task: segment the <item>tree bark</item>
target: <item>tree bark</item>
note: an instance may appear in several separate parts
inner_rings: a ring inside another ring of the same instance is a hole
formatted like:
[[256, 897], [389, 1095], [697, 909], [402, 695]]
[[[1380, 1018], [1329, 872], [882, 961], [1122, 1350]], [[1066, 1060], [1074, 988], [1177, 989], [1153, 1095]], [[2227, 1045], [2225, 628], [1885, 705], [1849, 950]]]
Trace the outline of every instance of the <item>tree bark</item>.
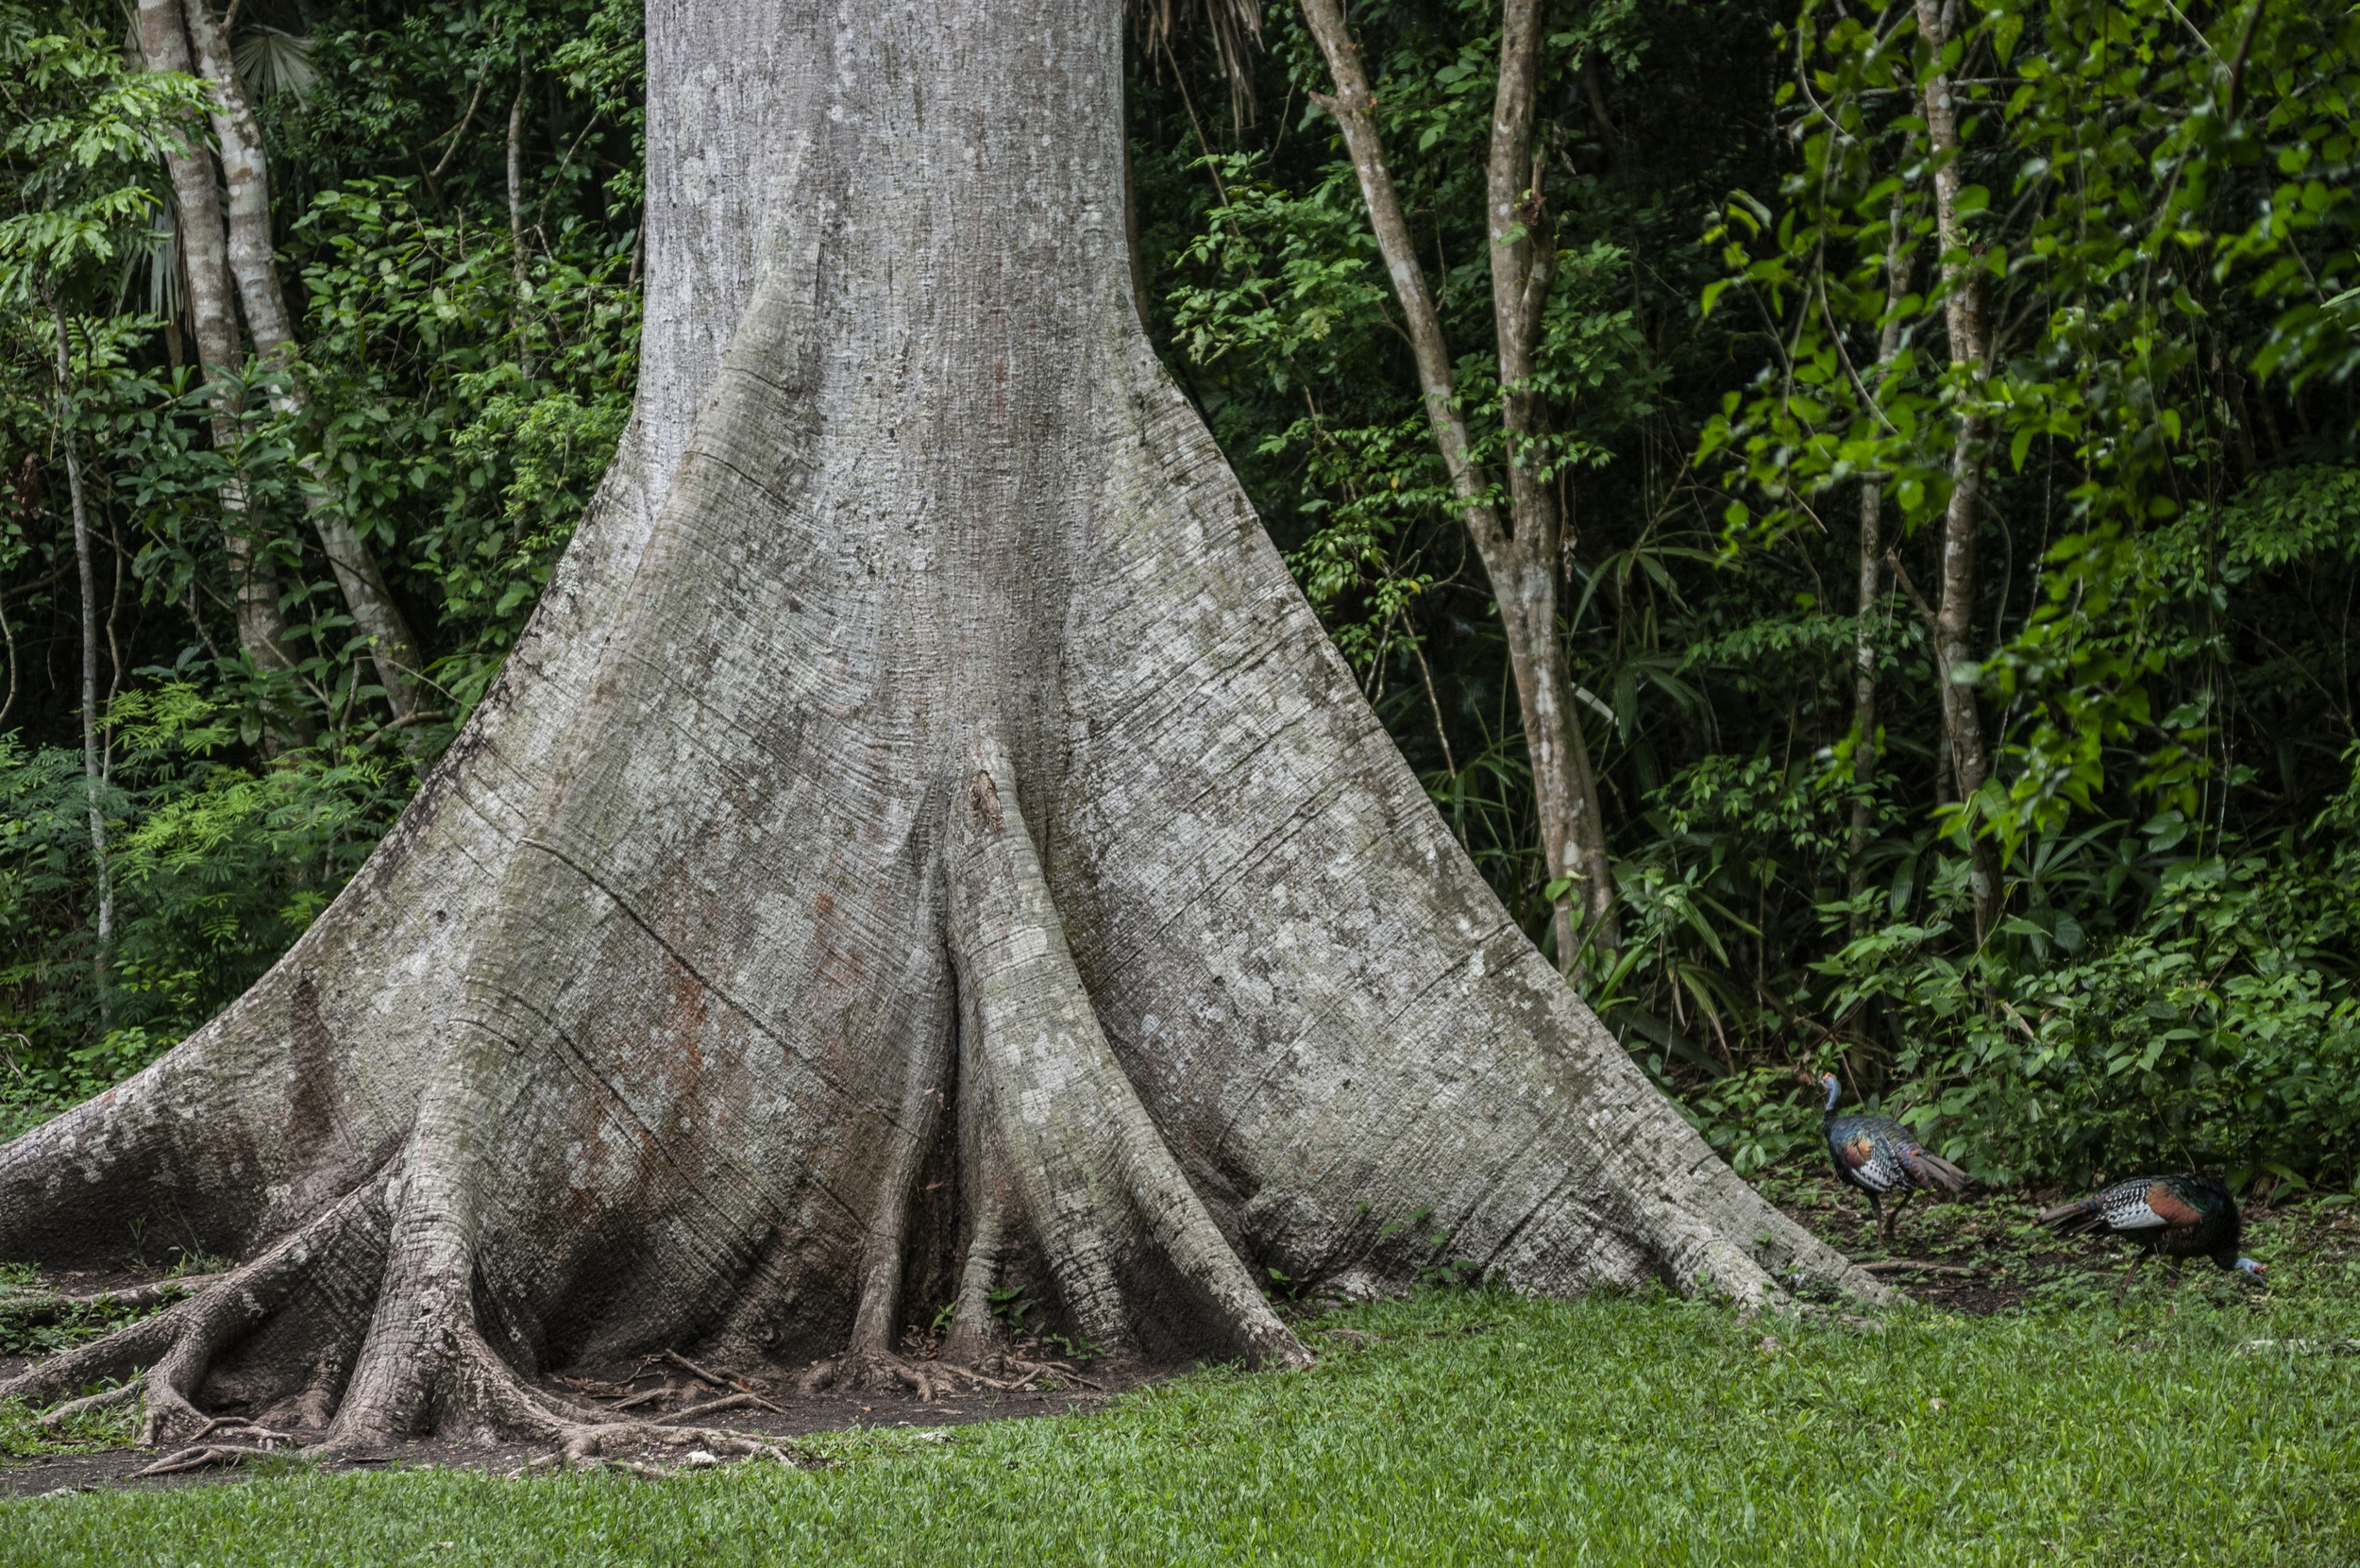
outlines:
[[[202, 379], [215, 390], [212, 432], [217, 450], [234, 453], [239, 437], [236, 378], [244, 359], [239, 348], [219, 189], [198, 127], [191, 125], [181, 144], [164, 149], [177, 209], [184, 280]], [[239, 643], [256, 667], [272, 676], [291, 671], [295, 662], [285, 645], [286, 631], [275, 565], [248, 535], [244, 482], [233, 475], [218, 490]], [[193, 75], [178, 0], [141, 0], [138, 20], [142, 50], [149, 71]], [[308, 727], [298, 716], [281, 716], [281, 732], [298, 744], [308, 743]]]
[[98, 679], [99, 612], [86, 494], [73, 427], [74, 397], [68, 324], [61, 303], [46, 286], [42, 289], [53, 321], [58, 433], [64, 458], [81, 609], [80, 687], [87, 824], [91, 845], [97, 907], [95, 912], [94, 992], [99, 1006], [102, 1030], [111, 1027], [113, 901], [108, 834], [103, 796], [107, 773], [100, 738]]
[[[1848, 839], [1848, 891], [1853, 907], [1848, 922], [1849, 935], [1856, 939], [1866, 930], [1866, 911], [1859, 906], [1866, 883], [1865, 854], [1873, 835], [1873, 802], [1870, 793], [1881, 762], [1878, 725], [1876, 626], [1882, 602], [1883, 543], [1880, 525], [1881, 474], [1862, 476], [1855, 655], [1854, 784], [1858, 792], [1851, 811]], [[1901, 329], [1899, 307], [1908, 293], [1912, 266], [1905, 240], [1904, 204], [1896, 194], [1891, 207], [1885, 265], [1888, 301], [1880, 331], [1877, 369], [1880, 381], [1898, 352]], [[1867, 411], [1882, 422], [1880, 410]]]
[[1950, 493], [1943, 523], [1941, 589], [1934, 628], [1943, 717], [1958, 799], [1969, 811], [1970, 878], [1979, 944], [1987, 938], [1998, 917], [2001, 891], [1999, 867], [1992, 841], [1972, 829], [1972, 809], [1990, 770], [1974, 685], [1954, 679], [1954, 672], [1973, 662], [1972, 635], [1976, 584], [1975, 545], [1981, 509], [1982, 448], [1986, 421], [1976, 406], [1988, 370], [1989, 338], [1984, 305], [1984, 276], [1957, 211], [1964, 178], [1959, 163], [1962, 147], [1949, 74], [1942, 62], [1947, 40], [1943, 0], [1915, 0], [1919, 29], [1932, 58], [1921, 91], [1935, 171], [1932, 182], [1951, 366], [1967, 372], [1956, 418]]
[[1618, 945], [1613, 881], [1594, 774], [1573, 697], [1574, 683], [1558, 625], [1558, 569], [1562, 539], [1554, 496], [1532, 465], [1546, 432], [1544, 401], [1529, 386], [1555, 257], [1529, 160], [1542, 28], [1534, 0], [1509, 0], [1487, 177], [1495, 326], [1509, 449], [1509, 526], [1504, 527], [1456, 399], [1449, 349], [1391, 175], [1365, 72], [1337, 0], [1302, 0], [1303, 15], [1330, 69], [1334, 95], [1311, 94], [1341, 128], [1393, 291], [1403, 310], [1429, 419], [1464, 520], [1493, 588], [1518, 691], [1548, 873], [1577, 890], [1582, 917], [1576, 920], [1570, 898], [1559, 900], [1553, 921], [1559, 966], [1572, 970], [1585, 937], [1607, 949]]
[[261, 1408], [317, 1390], [343, 1445], [424, 1429], [535, 1435], [584, 1455], [615, 1439], [546, 1378], [673, 1347], [705, 1363], [922, 1380], [890, 1355], [894, 1329], [950, 1306], [955, 1356], [992, 1354], [991, 1291], [1016, 1289], [1111, 1359], [1306, 1358], [1255, 1289], [1269, 1266], [1343, 1296], [1402, 1288], [1433, 1257], [1393, 1222], [1421, 1212], [1488, 1281], [1540, 1292], [1657, 1279], [1770, 1301], [1795, 1277], [1884, 1294], [1740, 1182], [1649, 1085], [1509, 920], [1386, 736], [1138, 323], [1121, 226], [1120, 13], [1111, 1], [1013, 0], [902, 12], [799, 0], [659, 1], [649, 13], [649, 295], [640, 401], [615, 464], [497, 685], [363, 870], [256, 988], [143, 1074], [0, 1150], [0, 1256], [103, 1256], [164, 1193], [209, 1247], [248, 1259], [191, 1301], [31, 1369], [0, 1394], [49, 1399], [115, 1371], [152, 1365], [183, 1403], [234, 1384]]
[[[293, 371], [299, 342], [276, 272], [266, 161], [262, 140], [235, 71], [228, 39], [209, 0], [183, 0], [183, 12], [199, 74], [212, 88], [216, 106], [211, 114], [227, 191], [228, 258], [259, 361], [289, 373], [276, 404], [287, 410], [302, 406], [306, 396]], [[396, 719], [408, 719], [419, 709], [418, 685], [424, 667], [424, 657], [370, 548], [337, 507], [316, 494], [306, 504], [358, 633], [367, 639], [376, 671]], [[324, 486], [329, 477], [306, 464], [315, 486]]]

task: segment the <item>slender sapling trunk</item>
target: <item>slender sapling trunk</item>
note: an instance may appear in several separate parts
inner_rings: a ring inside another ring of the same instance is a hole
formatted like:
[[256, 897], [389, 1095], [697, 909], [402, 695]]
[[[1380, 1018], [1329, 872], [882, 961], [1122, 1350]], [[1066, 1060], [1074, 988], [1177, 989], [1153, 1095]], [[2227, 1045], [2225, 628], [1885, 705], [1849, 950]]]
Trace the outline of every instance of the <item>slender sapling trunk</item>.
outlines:
[[[198, 72], [214, 90], [213, 122], [227, 189], [228, 256], [259, 361], [286, 374], [284, 389], [273, 401], [285, 411], [301, 407], [306, 397], [293, 369], [299, 343], [275, 268], [267, 167], [261, 136], [234, 68], [227, 31], [211, 11], [211, 0], [183, 0], [184, 16]], [[315, 491], [306, 497], [312, 519], [358, 632], [367, 640], [377, 673], [396, 720], [410, 720], [418, 711], [423, 654], [370, 548], [324, 492], [329, 478], [309, 459], [304, 464]]]
[[[1859, 901], [1866, 881], [1865, 853], [1873, 834], [1873, 801], [1870, 795], [1881, 760], [1879, 741], [1876, 634], [1883, 595], [1884, 545], [1880, 526], [1881, 473], [1862, 476], [1855, 655], [1854, 779], [1858, 792], [1851, 809], [1848, 841], [1848, 890], [1853, 907], [1847, 925], [1855, 939], [1864, 933], [1867, 917]], [[1901, 328], [1898, 307], [1907, 295], [1912, 268], [1905, 239], [1904, 205], [1896, 194], [1891, 208], [1885, 271], [1888, 290], [1885, 314], [1880, 329], [1877, 369], [1880, 381], [1898, 351]]]
[[1975, 687], [1955, 675], [1973, 663], [1972, 638], [1985, 418], [1977, 406], [1988, 370], [1990, 345], [1985, 308], [1985, 273], [1967, 238], [1958, 208], [1964, 178], [1960, 166], [1962, 144], [1949, 72], [1943, 59], [1948, 40], [1944, 0], [1915, 0], [1919, 31], [1932, 58], [1921, 93], [1934, 165], [1933, 188], [1940, 271], [1945, 284], [1946, 324], [1952, 367], [1966, 373], [1959, 393], [1949, 497], [1943, 522], [1940, 595], [1933, 627], [1944, 725], [1958, 800], [1967, 810], [1971, 883], [1979, 944], [1987, 938], [1998, 918], [2001, 890], [1997, 852], [1990, 838], [1973, 831], [1973, 809], [1990, 769]]
[[[235, 380], [242, 363], [219, 192], [200, 129], [194, 125], [183, 127], [181, 143], [165, 147], [165, 164], [174, 188], [184, 286], [203, 379], [214, 392], [211, 426], [215, 447], [226, 456], [235, 451], [239, 436], [240, 397]], [[232, 472], [217, 490], [239, 643], [258, 670], [280, 675], [293, 668], [275, 564], [250, 536], [244, 481]], [[183, 29], [181, 0], [141, 0], [138, 22], [143, 53], [149, 71], [191, 75], [193, 62]], [[299, 713], [279, 716], [268, 738], [306, 746], [310, 739], [310, 723]]]
[[1487, 176], [1488, 228], [1492, 241], [1493, 304], [1509, 447], [1509, 519], [1503, 523], [1457, 403], [1449, 350], [1392, 178], [1374, 115], [1375, 101], [1338, 0], [1302, 0], [1302, 11], [1329, 68], [1335, 93], [1311, 95], [1340, 125], [1411, 343], [1426, 413], [1463, 517], [1499, 605], [1529, 752], [1547, 870], [1573, 887], [1552, 915], [1559, 964], [1570, 971], [1585, 939], [1609, 950], [1618, 944], [1613, 882], [1594, 772], [1576, 709], [1570, 667], [1558, 628], [1558, 575], [1561, 538], [1554, 497], [1538, 471], [1546, 411], [1529, 384], [1555, 258], [1530, 159], [1541, 37], [1535, 0], [1510, 0], [1503, 34], [1501, 69]]
[[85, 488], [72, 425], [74, 404], [68, 326], [62, 306], [51, 289], [42, 289], [54, 325], [58, 432], [67, 470], [70, 510], [79, 584], [81, 615], [80, 692], [87, 816], [97, 902], [93, 971], [102, 1029], [111, 1029], [111, 952], [113, 902], [104, 798], [107, 768], [101, 746], [98, 681], [100, 615]]

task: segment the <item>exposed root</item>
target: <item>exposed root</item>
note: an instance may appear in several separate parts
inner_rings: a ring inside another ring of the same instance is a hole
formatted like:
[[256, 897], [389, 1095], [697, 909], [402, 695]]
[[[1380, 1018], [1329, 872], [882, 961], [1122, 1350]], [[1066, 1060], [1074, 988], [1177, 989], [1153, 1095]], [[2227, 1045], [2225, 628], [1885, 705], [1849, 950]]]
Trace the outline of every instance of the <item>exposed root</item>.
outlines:
[[136, 1397], [143, 1385], [143, 1374], [112, 1388], [57, 1406], [46, 1411], [39, 1419], [42, 1425], [53, 1425], [76, 1415], [123, 1403]]
[[1196, 1309], [1224, 1326], [1237, 1348], [1256, 1364], [1307, 1366], [1313, 1356], [1269, 1307], [1251, 1273], [1215, 1223], [1142, 1104], [1136, 1087], [1111, 1051], [1079, 972], [1015, 792], [1015, 772], [998, 735], [987, 729], [977, 736], [974, 773], [952, 800], [951, 927], [962, 1003], [975, 1023], [976, 1051], [1019, 1209], [1040, 1242], [1065, 1305], [1087, 1337], [1117, 1363], [1138, 1356], [1139, 1342], [1115, 1264], [1136, 1238], [1175, 1273]]
[[194, 1294], [225, 1276], [218, 1274], [182, 1276], [85, 1296], [52, 1294], [0, 1301], [0, 1318], [25, 1326], [47, 1325], [82, 1311], [140, 1311]]
[[195, 1304], [194, 1299], [125, 1325], [100, 1338], [52, 1356], [0, 1386], [0, 1398], [15, 1398], [32, 1406], [44, 1405], [88, 1383], [126, 1375], [158, 1361], [179, 1338]]
[[281, 1450], [270, 1446], [247, 1447], [204, 1444], [181, 1449], [135, 1473], [138, 1477], [157, 1476], [188, 1472], [216, 1466], [235, 1466], [255, 1458], [268, 1457]]
[[916, 1393], [922, 1402], [933, 1402], [949, 1384], [947, 1375], [938, 1387], [929, 1366], [883, 1352], [862, 1355], [848, 1354], [836, 1363], [833, 1382], [843, 1388], [888, 1391], [907, 1391]]
[[673, 1414], [657, 1418], [654, 1424], [660, 1425], [704, 1417], [728, 1410], [754, 1407], [781, 1414], [786, 1413], [780, 1407], [751, 1391], [741, 1391]]
[[92, 1381], [139, 1371], [121, 1386], [49, 1411], [49, 1421], [128, 1398], [135, 1389], [145, 1398], [140, 1442], [152, 1446], [170, 1439], [189, 1440], [217, 1425], [195, 1408], [192, 1397], [218, 1355], [287, 1303], [323, 1256], [356, 1231], [365, 1232], [362, 1212], [383, 1190], [383, 1172], [252, 1261], [203, 1283], [194, 1294], [153, 1315], [124, 1325], [93, 1341], [50, 1357], [0, 1387], [0, 1396], [42, 1404]]
[[188, 1314], [173, 1342], [145, 1375], [146, 1397], [141, 1440], [142, 1445], [159, 1445], [169, 1438], [209, 1430], [213, 1424], [192, 1401], [217, 1356], [286, 1304], [322, 1258], [357, 1233], [373, 1242], [362, 1215], [381, 1195], [384, 1178], [380, 1173], [250, 1263], [226, 1274], [181, 1308]]

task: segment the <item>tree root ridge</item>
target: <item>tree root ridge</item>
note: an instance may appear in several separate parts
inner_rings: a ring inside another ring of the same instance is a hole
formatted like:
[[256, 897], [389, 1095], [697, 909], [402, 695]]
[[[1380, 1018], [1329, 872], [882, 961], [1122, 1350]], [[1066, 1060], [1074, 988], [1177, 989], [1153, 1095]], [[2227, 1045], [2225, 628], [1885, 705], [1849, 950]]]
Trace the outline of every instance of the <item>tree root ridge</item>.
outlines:
[[42, 1405], [91, 1381], [134, 1373], [119, 1387], [69, 1402], [48, 1412], [46, 1422], [139, 1395], [144, 1401], [140, 1442], [143, 1446], [194, 1436], [219, 1425], [195, 1408], [192, 1397], [221, 1353], [282, 1308], [309, 1281], [322, 1260], [355, 1239], [370, 1244], [367, 1214], [381, 1202], [387, 1173], [377, 1175], [244, 1265], [220, 1274], [177, 1304], [46, 1359], [0, 1386], [0, 1396]]
[[1224, 1328], [1233, 1348], [1256, 1365], [1308, 1366], [1313, 1356], [1273, 1312], [1242, 1259], [1216, 1226], [1109, 1047], [1076, 966], [1018, 799], [1012, 765], [996, 729], [986, 725], [976, 734], [972, 770], [965, 787], [952, 791], [951, 931], [964, 1008], [975, 1033], [975, 1056], [994, 1114], [989, 1131], [1002, 1150], [1020, 1211], [1041, 1241], [1061, 1295], [1087, 1337], [1114, 1362], [1136, 1359], [1141, 1346], [1121, 1279], [1122, 1258], [1144, 1252], [1176, 1272], [1195, 1309]]
[[243, 1447], [218, 1444], [199, 1444], [177, 1451], [134, 1473], [137, 1477], [153, 1477], [185, 1473], [216, 1466], [231, 1466], [290, 1451], [278, 1445], [267, 1444]]
[[86, 1311], [111, 1312], [141, 1311], [197, 1293], [223, 1276], [216, 1274], [181, 1276], [89, 1295], [52, 1294], [0, 1301], [0, 1318], [24, 1326], [45, 1326]]

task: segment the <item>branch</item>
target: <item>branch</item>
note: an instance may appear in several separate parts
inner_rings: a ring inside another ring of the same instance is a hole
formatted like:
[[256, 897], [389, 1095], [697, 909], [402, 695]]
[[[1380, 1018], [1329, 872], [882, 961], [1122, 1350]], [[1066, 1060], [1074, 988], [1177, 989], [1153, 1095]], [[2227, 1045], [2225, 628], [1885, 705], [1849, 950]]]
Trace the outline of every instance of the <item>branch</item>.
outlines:
[[[1895, 573], [1896, 581], [1923, 619], [1930, 635], [1938, 634], [1938, 620], [1936, 615], [1916, 588], [1894, 549], [1888, 548], [1884, 553], [1884, 558]], [[1936, 655], [1940, 659], [1941, 653], [1937, 635]]]
[[1300, 0], [1305, 20], [1327, 62], [1337, 92], [1332, 95], [1310, 93], [1311, 99], [1335, 119], [1343, 135], [1388, 274], [1404, 312], [1427, 414], [1469, 530], [1489, 565], [1507, 547], [1507, 536], [1494, 509], [1482, 498], [1487, 483], [1473, 456], [1471, 441], [1456, 401], [1447, 344], [1411, 238], [1373, 114], [1376, 103], [1337, 0]]
[[450, 145], [429, 176], [430, 180], [438, 179], [448, 165], [461, 144], [460, 140], [470, 124], [481, 101], [488, 79], [488, 72], [480, 77], [474, 93], [460, 122], [449, 131], [436, 141], [450, 140]]
[[2224, 99], [2223, 118], [2228, 121], [2234, 118], [2243, 74], [2253, 37], [2267, 0], [2255, 0], [2241, 30], [2229, 68], [2229, 74]]

